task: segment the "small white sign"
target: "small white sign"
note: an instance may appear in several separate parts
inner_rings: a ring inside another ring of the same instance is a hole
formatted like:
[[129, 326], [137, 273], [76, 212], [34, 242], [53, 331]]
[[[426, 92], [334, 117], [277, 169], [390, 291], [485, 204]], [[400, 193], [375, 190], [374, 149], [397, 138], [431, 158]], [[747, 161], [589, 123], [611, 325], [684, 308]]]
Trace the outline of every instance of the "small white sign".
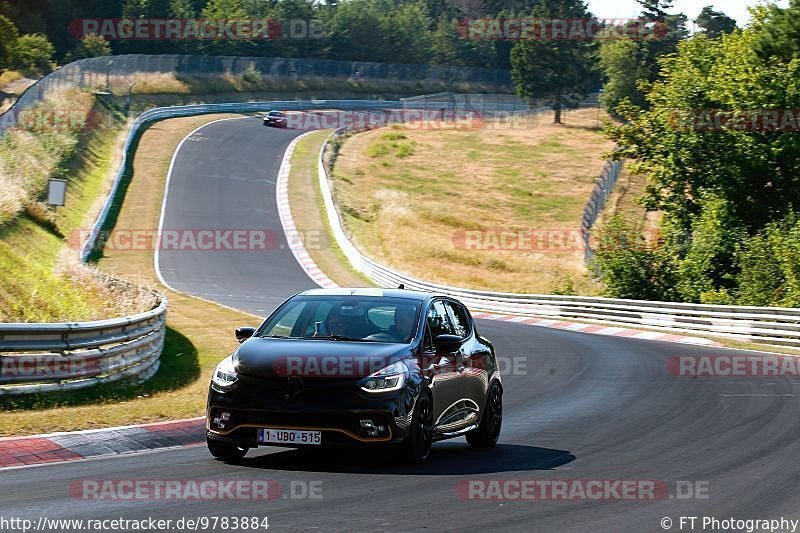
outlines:
[[67, 181], [60, 179], [50, 179], [48, 182], [48, 204], [52, 206], [65, 206], [65, 201], [66, 189]]

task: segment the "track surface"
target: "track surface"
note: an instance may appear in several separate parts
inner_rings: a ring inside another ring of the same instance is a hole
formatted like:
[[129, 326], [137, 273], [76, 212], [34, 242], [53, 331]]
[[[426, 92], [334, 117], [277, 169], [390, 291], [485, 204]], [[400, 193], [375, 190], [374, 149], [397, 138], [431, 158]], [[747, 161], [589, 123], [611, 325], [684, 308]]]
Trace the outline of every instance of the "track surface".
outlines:
[[[690, 379], [667, 376], [664, 363], [668, 356], [709, 353], [707, 348], [597, 336], [480, 320], [480, 332], [493, 339], [500, 355], [526, 361], [525, 372], [505, 376], [505, 417], [500, 446], [491, 450], [471, 450], [462, 439], [437, 444], [427, 465], [406, 468], [365, 453], [307, 452], [267, 448], [252, 452], [242, 465], [230, 466], [212, 460], [203, 447], [6, 471], [0, 477], [2, 516], [66, 518], [170, 518], [217, 515], [269, 516], [271, 530], [462, 530], [660, 532], [662, 516], [677, 521], [680, 516], [715, 516], [719, 518], [800, 518], [800, 423], [796, 382], [784, 379]], [[167, 206], [167, 224], [177, 228], [264, 227], [280, 230], [275, 209], [274, 179], [286, 144], [299, 132], [263, 128], [255, 118], [208, 124], [183, 145], [175, 161]], [[313, 286], [287, 249], [262, 253], [161, 254], [162, 275], [173, 287], [262, 315], [289, 294]], [[454, 492], [457, 481], [472, 479], [535, 479], [664, 480], [671, 485], [678, 480], [708, 482], [708, 499], [643, 502], [517, 502], [461, 501]], [[322, 500], [166, 502], [99, 502], [75, 500], [68, 494], [68, 484], [81, 479], [276, 479], [286, 488], [294, 481], [322, 481]]]

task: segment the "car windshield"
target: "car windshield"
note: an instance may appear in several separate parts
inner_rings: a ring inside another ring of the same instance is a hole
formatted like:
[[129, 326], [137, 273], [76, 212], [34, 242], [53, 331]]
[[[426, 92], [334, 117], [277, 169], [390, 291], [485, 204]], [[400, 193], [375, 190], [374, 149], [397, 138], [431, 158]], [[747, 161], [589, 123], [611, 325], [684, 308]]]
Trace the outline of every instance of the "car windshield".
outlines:
[[349, 296], [306, 296], [300, 295], [293, 298], [280, 307], [257, 331], [256, 336], [267, 337], [306, 339], [327, 339], [368, 342], [408, 343], [416, 335], [421, 305], [419, 301], [405, 298]]

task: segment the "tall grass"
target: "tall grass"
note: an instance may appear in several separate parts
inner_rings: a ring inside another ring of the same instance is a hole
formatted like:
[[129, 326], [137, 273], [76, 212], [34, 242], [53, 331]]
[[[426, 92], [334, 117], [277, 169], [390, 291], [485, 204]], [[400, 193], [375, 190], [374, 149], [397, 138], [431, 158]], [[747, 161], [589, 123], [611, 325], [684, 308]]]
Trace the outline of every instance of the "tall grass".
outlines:
[[[467, 92], [509, 92], [508, 87], [485, 83], [455, 82], [449, 83], [440, 81], [420, 80], [398, 80], [380, 79], [352, 80], [344, 78], [310, 77], [291, 79], [263, 76], [248, 70], [242, 75], [227, 73], [219, 75], [178, 75], [171, 73], [142, 73], [134, 75], [133, 80], [128, 76], [109, 76], [110, 90], [117, 95], [127, 95], [130, 89], [134, 95], [161, 94], [213, 94], [251, 92], [278, 92], [337, 91], [349, 94], [368, 94], [385, 93], [413, 95], [446, 91]], [[105, 88], [105, 76], [97, 79], [95, 89]], [[131, 80], [136, 83], [131, 87]]]
[[[0, 322], [39, 322], [84, 321], [118, 317], [138, 313], [152, 308], [155, 302], [153, 294], [146, 290], [112, 281], [79, 262], [75, 245], [67, 247], [64, 239], [89, 223], [98, 200], [112, 176], [115, 149], [123, 123], [122, 117], [96, 103], [93, 95], [69, 89], [26, 111], [27, 117], [0, 139], [0, 286]], [[68, 179], [67, 205], [55, 211], [42, 203], [48, 178]]]
[[78, 149], [81, 134], [94, 102], [92, 95], [75, 90], [68, 90], [52, 96], [41, 103], [33, 106], [20, 115], [17, 128], [10, 130], [0, 138], [0, 225], [12, 220], [30, 203], [36, 201], [43, 193], [49, 178], [59, 177], [66, 173], [68, 163]]

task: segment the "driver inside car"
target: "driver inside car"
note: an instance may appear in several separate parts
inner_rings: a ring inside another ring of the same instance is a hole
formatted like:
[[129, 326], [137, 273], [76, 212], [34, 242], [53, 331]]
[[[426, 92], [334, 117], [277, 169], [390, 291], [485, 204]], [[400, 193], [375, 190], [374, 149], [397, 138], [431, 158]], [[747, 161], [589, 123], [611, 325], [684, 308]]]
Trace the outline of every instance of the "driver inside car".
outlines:
[[394, 315], [394, 324], [389, 328], [388, 333], [397, 342], [403, 342], [411, 336], [416, 320], [416, 309], [412, 306], [402, 305], [398, 305], [395, 310]]
[[360, 338], [359, 328], [357, 322], [358, 316], [350, 314], [344, 314], [341, 307], [335, 307], [331, 309], [326, 321], [330, 335], [352, 338]]

